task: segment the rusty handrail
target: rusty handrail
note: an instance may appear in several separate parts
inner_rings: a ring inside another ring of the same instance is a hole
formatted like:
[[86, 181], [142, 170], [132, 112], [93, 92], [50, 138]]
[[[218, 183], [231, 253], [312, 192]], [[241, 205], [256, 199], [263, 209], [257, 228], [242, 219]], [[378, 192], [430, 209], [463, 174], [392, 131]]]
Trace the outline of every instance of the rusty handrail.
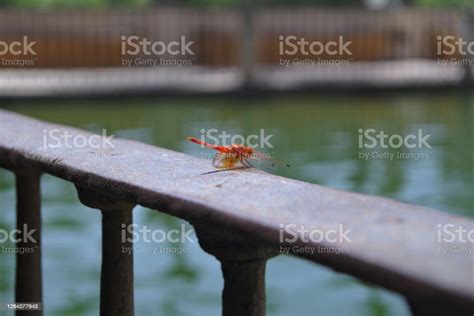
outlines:
[[[224, 315], [264, 315], [264, 273], [266, 260], [281, 252], [281, 248], [290, 249], [290, 254], [300, 256], [402, 294], [406, 297], [415, 314], [470, 312], [474, 309], [474, 286], [472, 281], [473, 255], [460, 253], [445, 255], [439, 253], [437, 235], [439, 225], [449, 224], [474, 231], [474, 220], [388, 199], [341, 191], [273, 175], [257, 170], [244, 170], [201, 175], [211, 169], [209, 161], [130, 140], [114, 139], [109, 147], [51, 148], [44, 146], [44, 130], [54, 130], [74, 136], [81, 135], [87, 137], [94, 135], [82, 130], [37, 120], [0, 109], [0, 166], [17, 172], [21, 170], [42, 171], [74, 183], [78, 189], [81, 203], [102, 210], [104, 240], [111, 243], [111, 248], [120, 247], [117, 237], [117, 225], [124, 222], [131, 223], [130, 213], [133, 206], [139, 204], [189, 221], [195, 227], [201, 247], [221, 260], [225, 283], [223, 299]], [[103, 253], [101, 301], [123, 300], [123, 292], [129, 297], [116, 312], [120, 315], [133, 315], [133, 259], [109, 249]], [[294, 240], [281, 240], [282, 226], [289, 224], [324, 233], [342, 227], [349, 230], [348, 239], [332, 241], [327, 238], [319, 241], [308, 240], [301, 234]], [[295, 253], [294, 246], [309, 247], [316, 251]], [[462, 241], [457, 240], [449, 245], [459, 247], [467, 246]], [[121, 264], [111, 268], [110, 257]], [[124, 274], [118, 281], [110, 277], [118, 273]], [[344, 249], [338, 253], [330, 250], [335, 248]], [[108, 314], [101, 306], [101, 315]], [[37, 286], [41, 286], [41, 279], [37, 278]], [[40, 264], [33, 260], [29, 264]], [[32, 210], [31, 205], [24, 210]]]

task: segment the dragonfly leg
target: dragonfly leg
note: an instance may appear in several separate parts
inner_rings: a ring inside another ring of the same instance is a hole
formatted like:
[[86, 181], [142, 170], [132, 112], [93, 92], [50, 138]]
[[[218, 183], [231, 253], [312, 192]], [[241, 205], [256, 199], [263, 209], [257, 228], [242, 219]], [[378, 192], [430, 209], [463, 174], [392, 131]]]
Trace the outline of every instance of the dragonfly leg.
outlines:
[[253, 166], [249, 160], [245, 157], [242, 157], [242, 158], [241, 162], [244, 167], [247, 168], [252, 168]]
[[218, 170], [215, 170], [203, 173], [200, 175], [204, 175], [216, 173], [220, 172], [229, 171], [241, 169], [248, 169], [248, 167], [233, 167], [235, 168], [230, 168]]

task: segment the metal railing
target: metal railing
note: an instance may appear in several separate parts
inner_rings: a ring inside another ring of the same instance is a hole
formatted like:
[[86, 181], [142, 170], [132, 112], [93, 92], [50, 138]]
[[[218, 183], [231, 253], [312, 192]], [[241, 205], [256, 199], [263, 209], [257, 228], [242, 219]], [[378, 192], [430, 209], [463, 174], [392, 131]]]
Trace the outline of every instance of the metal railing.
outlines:
[[[474, 286], [472, 280], [473, 256], [468, 254], [441, 255], [437, 250], [440, 245], [436, 238], [437, 227], [448, 223], [464, 229], [474, 230], [474, 220], [383, 198], [335, 190], [312, 184], [272, 175], [253, 169], [217, 173], [203, 176], [202, 173], [209, 170], [209, 161], [133, 141], [114, 139], [111, 147], [103, 148], [62, 146], [55, 148], [44, 147], [43, 131], [55, 129], [73, 136], [88, 137], [94, 135], [82, 130], [44, 122], [6, 111], [0, 111], [0, 166], [14, 172], [16, 176], [17, 206], [17, 226], [28, 224], [29, 229], [36, 229], [35, 237], [39, 243], [33, 252], [17, 254], [16, 287], [16, 302], [42, 302], [41, 259], [40, 173], [47, 173], [74, 183], [80, 200], [86, 206], [100, 210], [102, 214], [102, 260], [100, 298], [100, 315], [134, 315], [133, 268], [133, 252], [122, 253], [121, 225], [132, 224], [132, 208], [139, 204], [189, 221], [195, 228], [201, 247], [220, 261], [224, 280], [222, 300], [223, 315], [265, 315], [265, 266], [267, 260], [279, 254], [283, 246], [293, 254], [402, 294], [407, 300], [414, 315], [470, 315], [474, 309]], [[327, 232], [342, 225], [350, 230], [350, 240], [309, 240], [299, 234], [295, 240], [282, 239], [280, 226], [291, 223], [306, 229]], [[300, 252], [293, 249], [297, 247], [313, 247], [314, 252]], [[458, 239], [449, 246], [464, 247], [464, 243]], [[334, 246], [346, 250], [341, 252], [330, 251]], [[42, 311], [33, 311], [27, 315], [42, 315]], [[19, 243], [17, 247], [32, 245]], [[127, 247], [134, 246], [128, 241]]]

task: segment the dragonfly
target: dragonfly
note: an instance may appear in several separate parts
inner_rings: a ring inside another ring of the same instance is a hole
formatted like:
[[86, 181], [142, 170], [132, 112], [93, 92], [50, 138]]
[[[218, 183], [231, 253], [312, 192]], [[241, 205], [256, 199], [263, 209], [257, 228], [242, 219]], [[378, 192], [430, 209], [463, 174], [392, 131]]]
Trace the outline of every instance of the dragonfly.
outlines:
[[276, 165], [283, 165], [290, 168], [290, 165], [270, 157], [269, 154], [259, 152], [251, 147], [240, 144], [233, 144], [229, 146], [224, 146], [214, 145], [201, 140], [194, 137], [188, 136], [187, 139], [192, 142], [215, 150], [217, 151], [213, 159], [212, 164], [215, 168], [222, 169], [204, 173], [205, 174], [237, 169], [243, 169], [252, 168], [253, 166], [252, 162], [255, 162], [260, 165], [268, 164], [272, 167]]

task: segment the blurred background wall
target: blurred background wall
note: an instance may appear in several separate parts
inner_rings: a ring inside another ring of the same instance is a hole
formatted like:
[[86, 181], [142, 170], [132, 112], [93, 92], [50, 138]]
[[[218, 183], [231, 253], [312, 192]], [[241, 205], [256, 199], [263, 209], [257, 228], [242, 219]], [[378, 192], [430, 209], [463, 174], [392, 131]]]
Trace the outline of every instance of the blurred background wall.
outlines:
[[[82, 87], [77, 81], [95, 81], [102, 73], [71, 73], [72, 77], [61, 75], [61, 70], [96, 70], [115, 69], [110, 75], [123, 84], [113, 91], [121, 91], [141, 80], [140, 86], [152, 91], [163, 90], [165, 77], [172, 80], [165, 85], [171, 89], [205, 90], [212, 93], [212, 85], [218, 90], [232, 91], [244, 87], [254, 87], [273, 90], [287, 90], [303, 88], [337, 86], [345, 87], [454, 86], [472, 82], [472, 56], [462, 56], [458, 51], [448, 56], [438, 50], [439, 37], [450, 36], [472, 40], [474, 27], [472, 11], [464, 0], [429, 0], [407, 1], [374, 0], [358, 1], [271, 1], [256, 3], [237, 1], [196, 0], [180, 1], [126, 0], [121, 1], [103, 0], [7, 0], [0, 11], [0, 40], [9, 43], [20, 40], [27, 36], [29, 42], [34, 41], [35, 56], [17, 55], [9, 51], [3, 53], [0, 68], [0, 83], [4, 83], [3, 94], [18, 86], [19, 82], [23, 83], [23, 93], [38, 91], [33, 85], [42, 79], [45, 86], [69, 84], [64, 90]], [[289, 57], [281, 52], [282, 39], [289, 36], [325, 43], [342, 38], [350, 43], [351, 54], [329, 54], [325, 51], [315, 56], [309, 56], [300, 49]], [[124, 54], [125, 39], [130, 37], [167, 43], [183, 39], [191, 43], [192, 54], [163, 54], [150, 56], [141, 50], [139, 54], [131, 56]], [[60, 72], [43, 72], [44, 77], [37, 71], [50, 69]], [[197, 85], [189, 81], [194, 74]], [[447, 62], [443, 65], [442, 60], [455, 60], [460, 62]], [[54, 75], [62, 80], [52, 80]], [[71, 83], [72, 78], [76, 78], [76, 83]]]
[[[246, 36], [255, 38], [255, 53], [258, 64], [279, 65], [279, 36], [300, 36], [310, 41], [337, 41], [340, 35], [350, 42], [353, 61], [373, 61], [417, 58], [435, 60], [439, 57], [436, 52], [437, 36], [444, 35], [462, 36], [465, 21], [462, 10], [394, 10], [378, 12], [353, 9], [344, 10], [305, 8], [259, 8], [252, 12], [253, 23], [250, 29], [245, 24], [246, 20], [244, 10], [232, 9], [209, 9], [166, 7], [140, 11], [116, 10], [59, 10], [49, 11], [37, 10], [29, 11], [12, 9], [0, 11], [0, 36], [5, 41], [21, 39], [25, 34], [36, 43], [35, 50], [40, 57], [35, 67], [121, 67], [121, 36], [137, 36], [156, 41], [170, 41], [178, 39], [182, 36], [191, 41], [196, 55], [196, 65], [215, 67], [235, 66], [239, 64], [239, 50]], [[345, 56], [332, 56], [322, 53], [319, 58], [341, 59]], [[24, 57], [6, 53], [4, 57], [12, 59]], [[301, 52], [293, 57], [306, 58]], [[243, 34], [248, 30], [253, 34]]]

